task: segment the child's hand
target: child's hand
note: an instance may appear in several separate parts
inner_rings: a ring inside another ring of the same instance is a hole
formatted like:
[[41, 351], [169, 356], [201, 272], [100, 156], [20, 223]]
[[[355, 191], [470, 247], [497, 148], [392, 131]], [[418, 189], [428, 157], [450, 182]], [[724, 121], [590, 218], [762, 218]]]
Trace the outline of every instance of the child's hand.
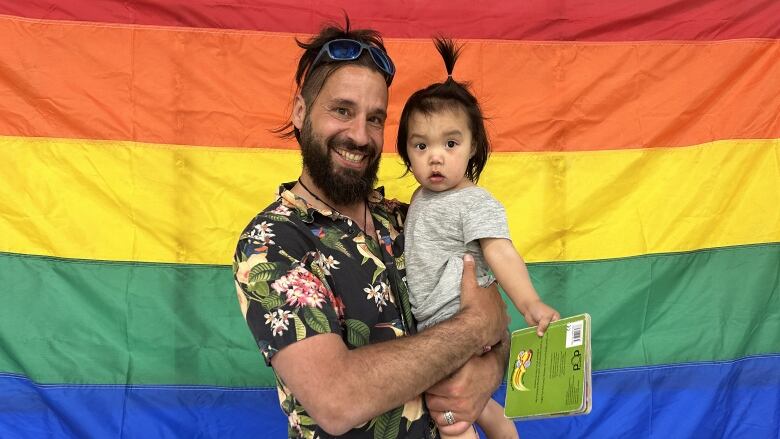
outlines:
[[528, 304], [523, 315], [527, 323], [531, 326], [538, 325], [537, 333], [540, 337], [543, 336], [549, 325], [552, 322], [560, 319], [560, 315], [557, 311], [540, 300], [536, 300]]

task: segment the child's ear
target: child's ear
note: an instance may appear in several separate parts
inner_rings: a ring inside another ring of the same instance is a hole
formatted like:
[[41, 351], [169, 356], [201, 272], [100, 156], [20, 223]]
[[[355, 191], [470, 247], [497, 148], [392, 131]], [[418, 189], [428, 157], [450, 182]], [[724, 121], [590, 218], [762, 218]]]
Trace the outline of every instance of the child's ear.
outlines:
[[291, 117], [293, 125], [299, 130], [302, 130], [304, 120], [306, 115], [306, 105], [304, 99], [301, 94], [297, 94], [294, 100], [293, 106], [292, 117]]

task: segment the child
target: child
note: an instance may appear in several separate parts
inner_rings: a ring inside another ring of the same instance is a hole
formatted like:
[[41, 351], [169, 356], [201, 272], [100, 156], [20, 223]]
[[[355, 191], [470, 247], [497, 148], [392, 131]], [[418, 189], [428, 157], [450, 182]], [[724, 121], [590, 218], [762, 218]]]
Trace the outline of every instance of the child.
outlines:
[[[550, 322], [560, 318], [558, 312], [541, 301], [531, 282], [526, 265], [511, 243], [504, 208], [485, 190], [475, 185], [487, 160], [489, 145], [480, 108], [476, 99], [464, 85], [453, 80], [452, 71], [460, 51], [451, 40], [437, 39], [435, 44], [444, 61], [448, 75], [446, 82], [433, 84], [414, 93], [406, 103], [400, 119], [397, 148], [406, 166], [421, 185], [413, 194], [405, 225], [405, 254], [411, 305], [420, 330], [450, 317], [459, 310], [459, 297], [463, 255], [466, 251], [474, 255], [479, 283], [485, 287], [494, 281], [487, 269], [492, 271], [512, 302], [522, 314], [529, 325], [539, 325], [539, 336], [543, 334]], [[503, 416], [503, 408], [491, 399], [477, 421], [489, 437], [518, 437], [513, 423]], [[444, 420], [452, 425], [455, 421], [452, 412], [447, 412]], [[463, 437], [475, 437], [474, 429], [468, 429]]]

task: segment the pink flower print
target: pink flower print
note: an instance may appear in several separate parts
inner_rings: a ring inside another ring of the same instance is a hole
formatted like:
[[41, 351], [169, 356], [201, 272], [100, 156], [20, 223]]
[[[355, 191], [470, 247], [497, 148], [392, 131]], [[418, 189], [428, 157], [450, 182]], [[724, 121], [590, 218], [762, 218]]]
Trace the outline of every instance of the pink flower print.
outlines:
[[328, 294], [328, 292], [319, 280], [310, 272], [302, 267], [298, 266], [283, 276], [272, 283], [271, 287], [280, 294], [286, 294], [286, 303], [299, 308], [305, 306], [321, 308]]

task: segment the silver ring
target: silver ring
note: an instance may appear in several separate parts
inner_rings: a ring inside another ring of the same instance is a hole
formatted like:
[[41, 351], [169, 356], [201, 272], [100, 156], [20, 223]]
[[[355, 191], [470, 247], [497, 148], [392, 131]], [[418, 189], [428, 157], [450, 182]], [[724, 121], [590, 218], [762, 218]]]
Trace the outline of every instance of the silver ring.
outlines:
[[451, 425], [455, 424], [455, 418], [453, 412], [448, 410], [443, 414], [445, 422], [449, 425]]

